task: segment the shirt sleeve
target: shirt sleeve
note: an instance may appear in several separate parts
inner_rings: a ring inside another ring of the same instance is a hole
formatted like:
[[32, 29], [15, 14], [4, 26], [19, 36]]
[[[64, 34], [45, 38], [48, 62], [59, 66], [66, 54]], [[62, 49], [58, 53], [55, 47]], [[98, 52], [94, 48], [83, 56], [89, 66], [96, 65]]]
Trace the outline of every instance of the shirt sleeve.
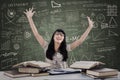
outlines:
[[48, 42], [46, 40], [45, 43], [42, 47], [44, 49], [44, 53], [46, 53], [48, 46]]
[[67, 44], [67, 49], [66, 47], [67, 51], [72, 51], [71, 48], [70, 44]]

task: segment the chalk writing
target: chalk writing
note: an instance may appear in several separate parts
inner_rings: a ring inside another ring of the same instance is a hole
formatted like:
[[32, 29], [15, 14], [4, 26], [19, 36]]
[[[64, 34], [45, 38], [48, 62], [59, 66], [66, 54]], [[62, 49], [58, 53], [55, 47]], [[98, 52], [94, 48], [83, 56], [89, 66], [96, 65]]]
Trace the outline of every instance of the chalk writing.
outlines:
[[1, 53], [1, 57], [6, 57], [11, 56], [15, 56], [19, 53], [13, 52], [6, 52], [2, 54]]
[[10, 50], [10, 40], [5, 41], [7, 42], [2, 43], [0, 47], [1, 47], [1, 50]]
[[10, 7], [15, 7], [26, 6], [29, 4], [27, 3], [11, 3], [7, 5]]
[[98, 47], [97, 52], [104, 52], [111, 51], [115, 51], [116, 49], [116, 47], [115, 46], [111, 46], [109, 47], [105, 47], [99, 48]]
[[10, 67], [18, 62], [18, 59], [16, 58], [7, 58], [9, 59], [2, 60], [1, 63], [1, 68], [3, 69], [10, 68]]

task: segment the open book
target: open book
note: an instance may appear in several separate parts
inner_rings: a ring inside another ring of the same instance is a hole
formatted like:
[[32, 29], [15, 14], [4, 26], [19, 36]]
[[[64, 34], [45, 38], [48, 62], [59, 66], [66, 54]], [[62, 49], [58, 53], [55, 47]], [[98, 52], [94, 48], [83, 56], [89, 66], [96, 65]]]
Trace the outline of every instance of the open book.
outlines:
[[48, 71], [50, 75], [57, 75], [66, 74], [79, 73], [81, 72], [81, 69], [75, 69], [67, 68], [65, 69], [52, 69], [49, 71]]
[[104, 65], [104, 63], [97, 61], [77, 61], [71, 65], [70, 64], [70, 68], [74, 68], [85, 69], [89, 69], [94, 68], [101, 65]]
[[48, 63], [41, 61], [26, 61], [24, 62], [23, 62], [13, 65], [13, 68], [24, 67], [30, 66], [31, 67], [44, 68], [52, 66]]
[[103, 68], [99, 69], [95, 69], [87, 70], [86, 72], [87, 74], [92, 75], [96, 77], [105, 77], [114, 76], [118, 75], [118, 70], [109, 68]]

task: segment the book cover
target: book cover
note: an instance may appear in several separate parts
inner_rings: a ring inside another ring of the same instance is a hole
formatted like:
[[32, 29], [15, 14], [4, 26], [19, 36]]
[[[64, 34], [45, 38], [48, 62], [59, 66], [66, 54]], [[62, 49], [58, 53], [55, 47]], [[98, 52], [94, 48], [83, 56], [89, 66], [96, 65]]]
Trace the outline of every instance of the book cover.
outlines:
[[18, 70], [19, 72], [24, 73], [39, 73], [42, 69], [41, 68], [29, 67], [19, 67]]
[[32, 74], [30, 75], [34, 77], [43, 76], [48, 76], [50, 74], [47, 72], [42, 72], [38, 73]]
[[109, 68], [100, 68], [102, 69], [97, 69], [87, 70], [86, 73], [92, 75], [99, 77], [100, 77], [113, 76], [118, 75], [118, 70]]
[[21, 73], [16, 70], [11, 70], [9, 71], [4, 71], [4, 75], [14, 78], [22, 77], [26, 77], [32, 75], [30, 74], [25, 74]]
[[76, 68], [85, 69], [89, 69], [97, 67], [101, 65], [104, 65], [104, 63], [97, 61], [77, 61], [71, 65], [70, 64], [70, 68]]

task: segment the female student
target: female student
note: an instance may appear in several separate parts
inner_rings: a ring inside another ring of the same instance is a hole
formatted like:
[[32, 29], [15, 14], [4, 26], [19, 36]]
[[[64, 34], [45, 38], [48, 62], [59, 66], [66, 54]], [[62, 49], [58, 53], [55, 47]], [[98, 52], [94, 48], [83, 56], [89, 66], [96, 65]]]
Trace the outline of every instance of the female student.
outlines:
[[34, 35], [37, 40], [44, 50], [46, 56], [46, 60], [45, 58], [46, 62], [47, 62], [51, 64], [51, 67], [49, 68], [66, 68], [68, 67], [66, 62], [68, 57], [68, 51], [72, 51], [74, 49], [78, 46], [81, 45], [86, 38], [93, 27], [93, 21], [88, 17], [87, 17], [89, 25], [85, 32], [83, 34], [79, 39], [75, 41], [70, 44], [66, 44], [66, 36], [65, 32], [61, 29], [57, 29], [53, 34], [50, 42], [48, 45], [48, 42], [43, 39], [43, 38], [38, 32], [32, 18], [35, 12], [34, 10], [33, 12], [33, 8], [30, 8], [24, 12], [26, 15], [31, 28]]

